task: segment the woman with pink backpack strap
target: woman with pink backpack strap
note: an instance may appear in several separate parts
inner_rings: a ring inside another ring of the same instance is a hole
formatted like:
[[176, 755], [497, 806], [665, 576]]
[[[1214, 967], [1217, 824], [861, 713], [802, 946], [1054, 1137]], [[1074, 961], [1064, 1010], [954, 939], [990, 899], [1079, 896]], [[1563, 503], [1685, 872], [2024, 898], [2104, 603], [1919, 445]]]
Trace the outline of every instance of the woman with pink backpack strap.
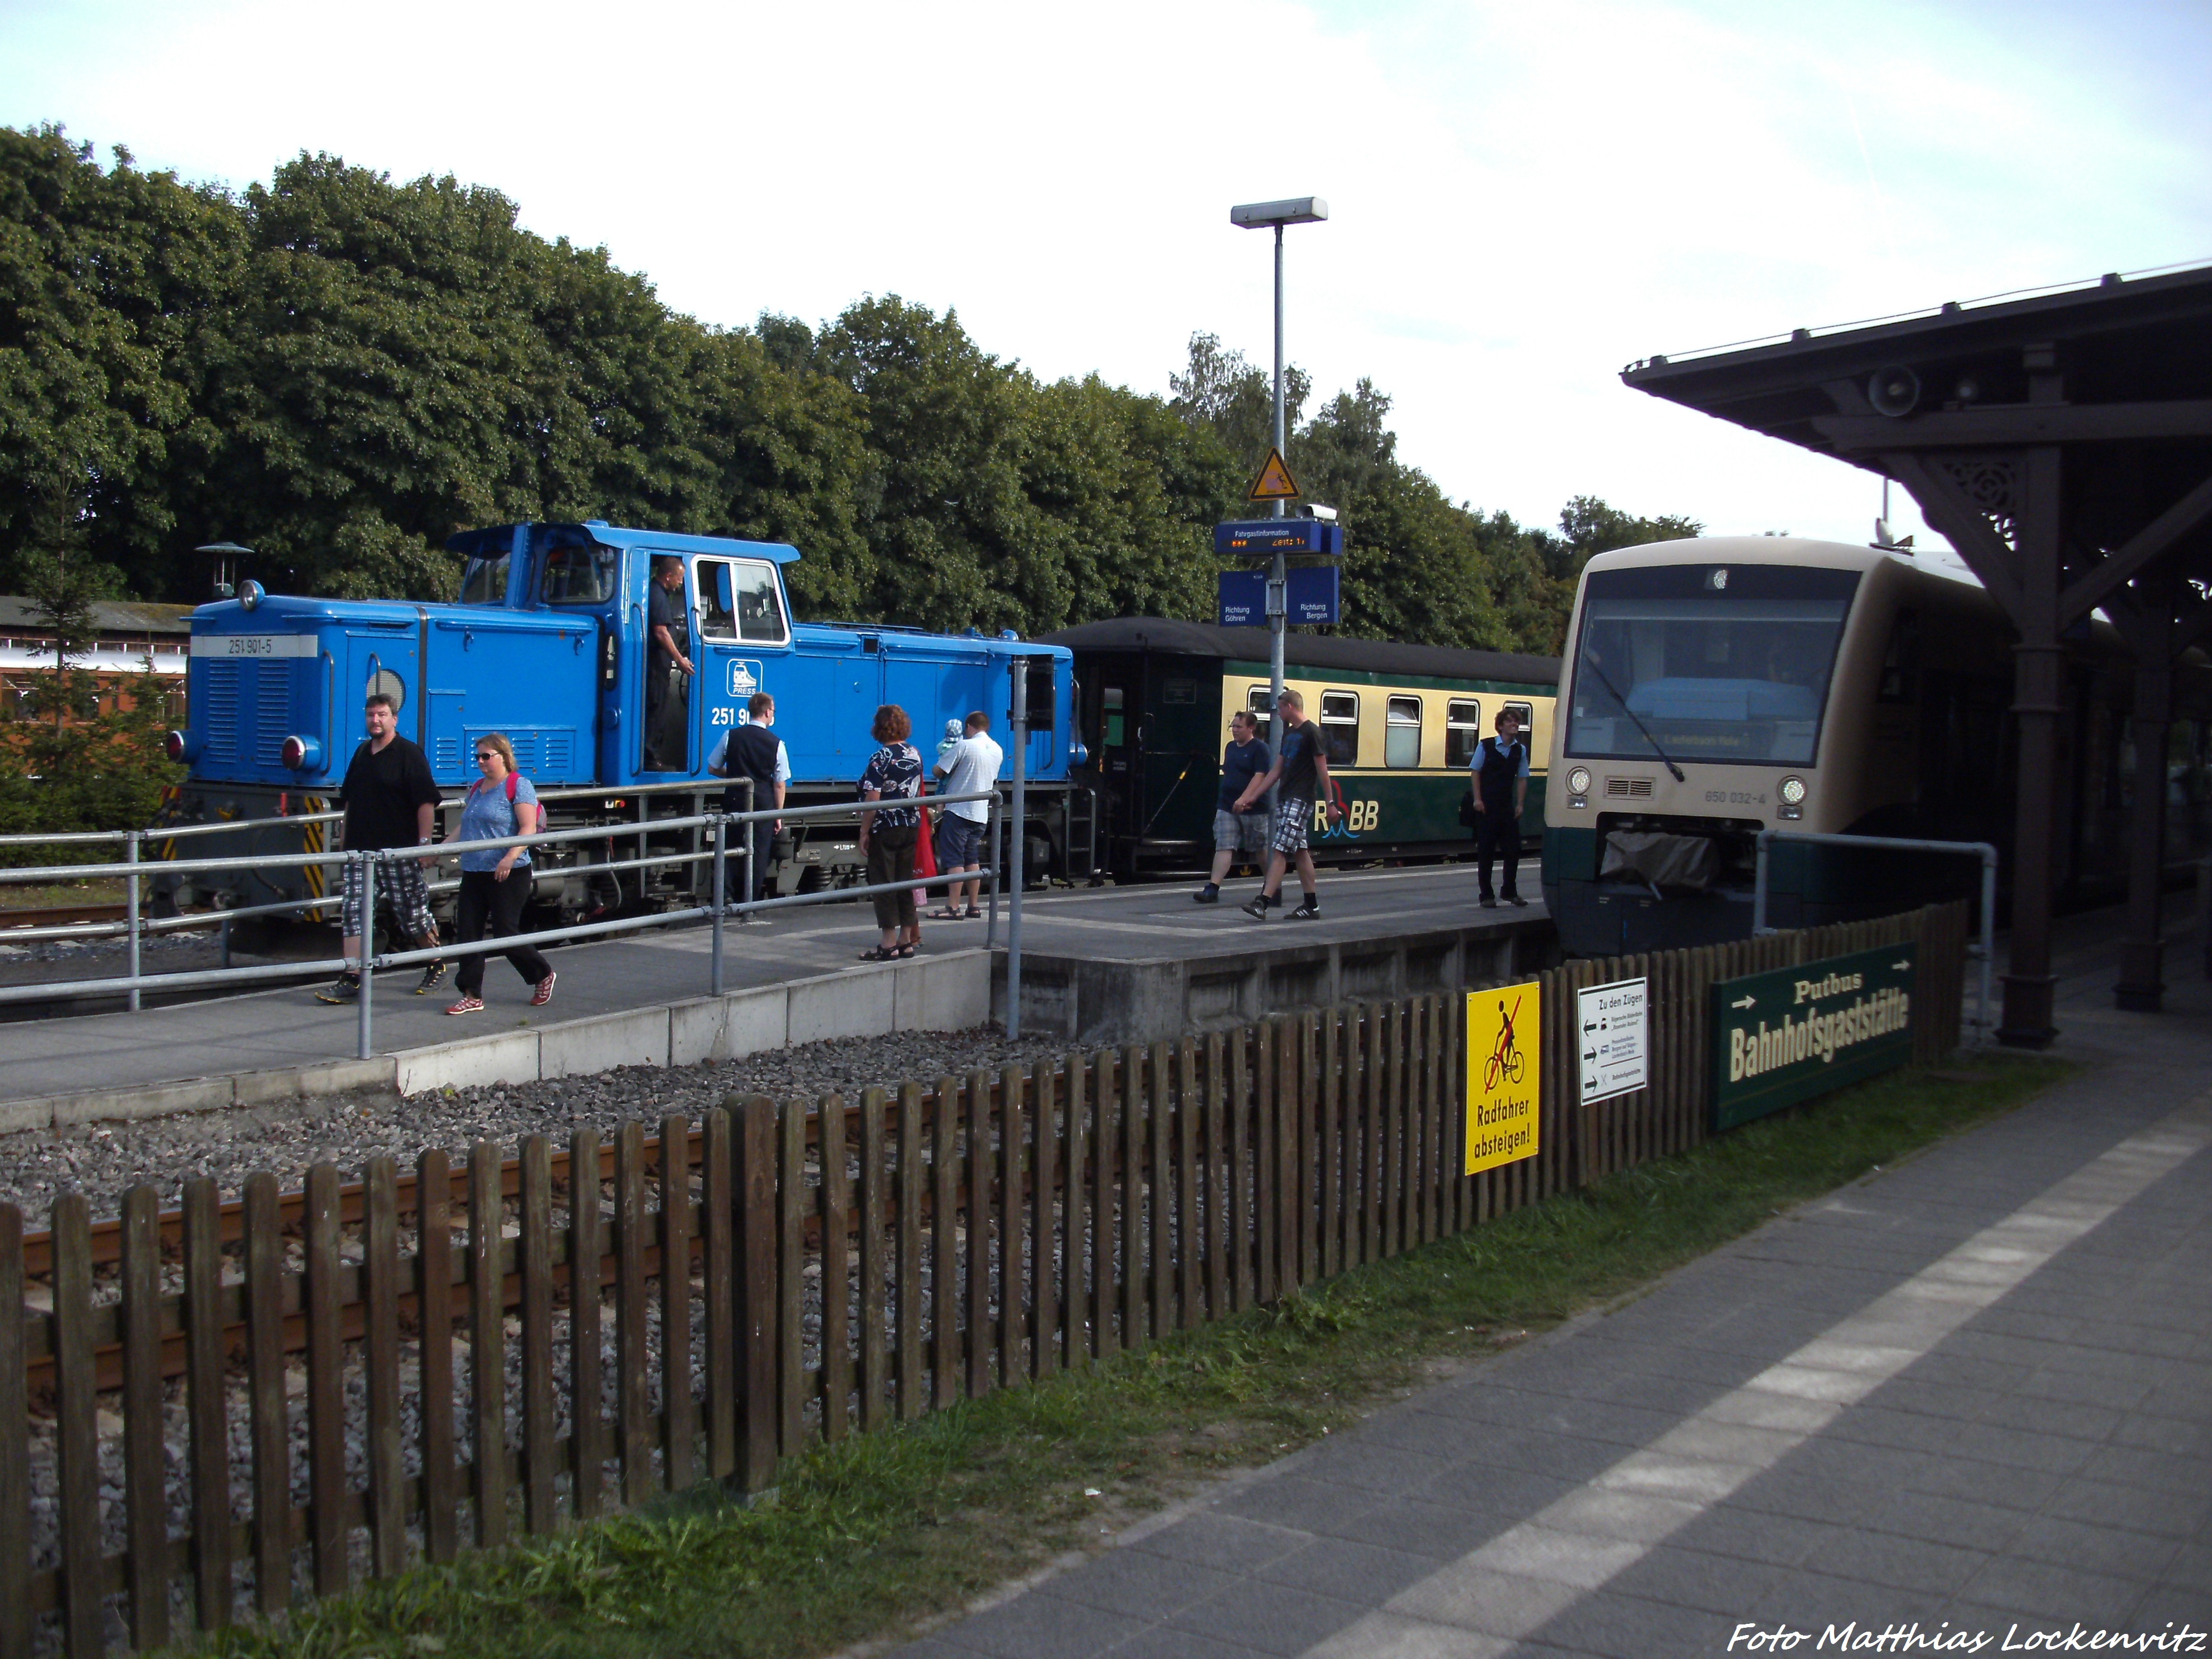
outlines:
[[[495, 939], [516, 933], [534, 882], [526, 846], [462, 853], [458, 921], [458, 941], [473, 944], [489, 935]], [[465, 796], [458, 839], [466, 842], [531, 835], [538, 827], [542, 815], [534, 788], [516, 769], [513, 746], [502, 734], [479, 737], [474, 749], [480, 775]], [[531, 1005], [540, 1007], [550, 1001], [556, 975], [540, 953], [526, 945], [506, 952], [507, 958], [532, 989]], [[462, 957], [456, 982], [459, 998], [444, 1012], [454, 1016], [483, 1011], [481, 995], [487, 955], [479, 953]]]

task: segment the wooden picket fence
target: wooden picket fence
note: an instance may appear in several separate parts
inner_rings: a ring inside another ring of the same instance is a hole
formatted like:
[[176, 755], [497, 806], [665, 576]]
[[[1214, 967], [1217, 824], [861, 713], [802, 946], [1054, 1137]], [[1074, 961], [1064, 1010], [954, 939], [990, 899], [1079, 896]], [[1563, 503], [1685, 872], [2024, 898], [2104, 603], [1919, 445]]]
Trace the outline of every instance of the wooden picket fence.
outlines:
[[[1735, 975], [1911, 939], [1920, 945], [1917, 1059], [1933, 1061], [1958, 1041], [1966, 919], [1955, 905], [1873, 922], [1549, 970], [1544, 984], [1542, 1127], [1539, 1155], [1473, 1178], [1462, 1176], [1464, 997], [1443, 994], [1283, 1018], [1232, 1030], [813, 1103], [750, 1098], [689, 1120], [523, 1144], [512, 1159], [480, 1143], [460, 1168], [429, 1152], [409, 1176], [379, 1158], [349, 1187], [325, 1164], [290, 1195], [260, 1173], [228, 1205], [203, 1178], [166, 1214], [149, 1186], [127, 1193], [118, 1218], [96, 1225], [81, 1194], [58, 1200], [48, 1233], [26, 1237], [21, 1211], [0, 1205], [0, 1658], [149, 1646], [527, 1533], [544, 1533], [708, 1479], [758, 1491], [793, 1452], [1157, 1341], [1705, 1139], [1709, 987]], [[1650, 978], [1651, 1087], [1588, 1109], [1573, 1104], [1575, 988], [1642, 975]]]

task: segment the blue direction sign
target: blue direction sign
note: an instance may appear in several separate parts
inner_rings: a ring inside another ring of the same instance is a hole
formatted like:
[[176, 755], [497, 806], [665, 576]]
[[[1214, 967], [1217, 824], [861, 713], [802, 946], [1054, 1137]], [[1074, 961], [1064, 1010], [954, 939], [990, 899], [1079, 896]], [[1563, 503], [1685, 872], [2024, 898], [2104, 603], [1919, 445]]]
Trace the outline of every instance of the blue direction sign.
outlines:
[[1218, 523], [1214, 528], [1214, 543], [1217, 554], [1243, 556], [1267, 556], [1277, 552], [1341, 555], [1343, 551], [1342, 524], [1311, 519], [1269, 519], [1258, 520]]
[[[1286, 623], [1311, 625], [1334, 624], [1340, 619], [1340, 571], [1337, 566], [1294, 568], [1286, 572]], [[1267, 572], [1261, 571], [1222, 572], [1218, 577], [1219, 623], [1224, 626], [1267, 626], [1266, 604]]]

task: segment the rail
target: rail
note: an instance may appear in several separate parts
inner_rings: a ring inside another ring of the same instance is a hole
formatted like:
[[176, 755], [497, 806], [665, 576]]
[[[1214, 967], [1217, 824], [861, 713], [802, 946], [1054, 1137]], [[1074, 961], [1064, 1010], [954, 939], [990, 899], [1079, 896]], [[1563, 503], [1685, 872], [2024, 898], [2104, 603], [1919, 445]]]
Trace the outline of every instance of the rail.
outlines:
[[[248, 984], [317, 972], [356, 972], [360, 977], [357, 1055], [374, 1057], [374, 975], [380, 971], [436, 959], [501, 953], [522, 946], [562, 943], [705, 921], [712, 926], [708, 994], [720, 995], [724, 986], [724, 927], [727, 919], [913, 890], [949, 887], [957, 878], [943, 875], [730, 902], [724, 886], [732, 860], [743, 866], [744, 892], [753, 891], [753, 836], [730, 833], [763, 821], [841, 821], [884, 809], [882, 803], [853, 802], [806, 807], [703, 813], [652, 820], [638, 830], [657, 836], [685, 830], [703, 832], [708, 846], [647, 854], [640, 858], [560, 867], [562, 874], [712, 861], [712, 898], [707, 904], [428, 947], [311, 961], [148, 975], [142, 970], [141, 938], [155, 929], [141, 915], [140, 882], [150, 867], [138, 857], [144, 842], [167, 835], [166, 830], [101, 832], [101, 838], [123, 840], [126, 857], [111, 864], [0, 869], [0, 884], [122, 878], [126, 890], [127, 972], [118, 975], [0, 987], [0, 1005], [75, 996], [125, 995], [131, 1012], [139, 1012], [149, 984], [165, 991]], [[603, 824], [495, 839], [443, 842], [427, 848], [290, 854], [281, 860], [244, 858], [163, 860], [161, 867], [181, 874], [263, 867], [277, 861], [300, 867], [356, 866], [363, 892], [363, 913], [373, 920], [384, 869], [407, 858], [428, 863], [466, 854], [628, 837], [632, 828]], [[988, 894], [984, 948], [996, 944], [1000, 889], [1004, 884], [1000, 798], [996, 789], [926, 798], [930, 807], [985, 802], [990, 857], [981, 875]], [[12, 931], [10, 939], [88, 934], [82, 930], [34, 928]], [[253, 910], [331, 906], [339, 900], [329, 896]], [[166, 919], [204, 925], [240, 915], [228, 911], [221, 916]], [[1018, 890], [1009, 902], [1017, 915], [1022, 900]]]
[[1979, 961], [1975, 1027], [1978, 1041], [1989, 1041], [1998, 850], [1991, 843], [1791, 831], [1771, 828], [1760, 830], [1755, 842], [1756, 863], [1753, 928], [1754, 938], [1778, 932], [1766, 924], [1770, 844], [1777, 838], [1807, 843], [1925, 852], [1942, 855], [1979, 857], [1982, 864], [1979, 943], [1967, 948]]

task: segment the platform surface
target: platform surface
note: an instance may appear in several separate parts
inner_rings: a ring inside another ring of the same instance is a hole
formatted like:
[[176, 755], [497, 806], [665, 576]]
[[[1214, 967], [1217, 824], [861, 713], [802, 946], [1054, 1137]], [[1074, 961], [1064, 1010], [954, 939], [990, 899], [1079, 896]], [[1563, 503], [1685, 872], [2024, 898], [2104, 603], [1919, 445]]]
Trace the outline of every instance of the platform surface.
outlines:
[[[1233, 881], [1217, 907], [1194, 904], [1189, 886], [1165, 884], [1030, 894], [1024, 903], [1024, 951], [1124, 961], [1175, 956], [1234, 958], [1262, 940], [1388, 938], [1409, 924], [1494, 921], [1504, 928], [1543, 915], [1540, 896], [1524, 909], [1480, 910], [1473, 866], [1453, 865], [1322, 875], [1323, 920], [1254, 921], [1237, 908], [1259, 884]], [[141, 1011], [0, 1024], [0, 1098], [21, 1099], [271, 1071], [356, 1056], [357, 1010], [319, 1003], [309, 988], [291, 988]], [[549, 949], [546, 956], [560, 976], [553, 1004], [535, 1011], [516, 971], [496, 956], [487, 963], [483, 1013], [448, 1018], [452, 980], [429, 998], [411, 995], [418, 969], [380, 975], [373, 1000], [374, 1050], [386, 1054], [507, 1030], [677, 1002], [709, 994], [711, 930], [695, 925]], [[860, 968], [857, 957], [878, 939], [866, 905], [842, 902], [764, 912], [762, 921], [725, 929], [724, 989], [737, 990]], [[983, 944], [985, 923], [924, 921], [923, 955]], [[994, 939], [1006, 946], [1011, 916], [1002, 902]]]
[[[2195, 1639], [2149, 1650], [2212, 1652], [2212, 1002], [2194, 940], [2171, 953], [2168, 1012], [2127, 1015], [2111, 1008], [2112, 951], [2079, 923], [2060, 992], [2063, 1048], [2082, 1069], [2028, 1107], [1780, 1218], [1678, 1272], [1628, 1306], [1582, 1320], [1260, 1472], [1128, 1530], [1092, 1559], [895, 1650], [902, 1659], [1105, 1656], [1119, 1659], [1458, 1659], [1574, 1655], [1643, 1659], [1760, 1652], [2083, 1650], [2094, 1632]], [[1987, 1637], [1984, 1647], [1931, 1645], [1964, 1632]]]

